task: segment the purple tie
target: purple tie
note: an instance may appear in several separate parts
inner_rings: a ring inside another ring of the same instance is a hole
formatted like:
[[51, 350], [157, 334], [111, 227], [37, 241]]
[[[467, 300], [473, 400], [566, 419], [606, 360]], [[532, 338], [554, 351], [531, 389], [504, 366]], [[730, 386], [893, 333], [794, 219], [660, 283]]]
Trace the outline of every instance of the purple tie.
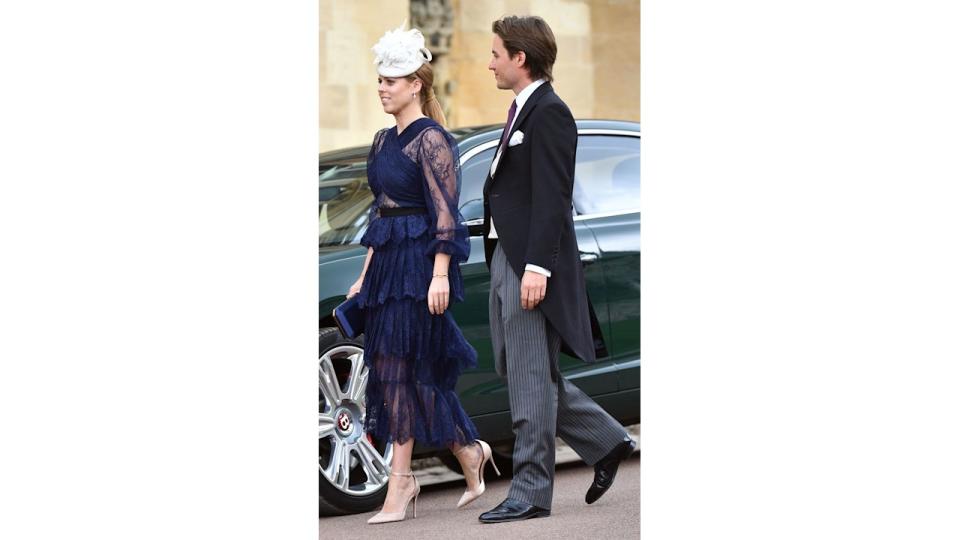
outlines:
[[515, 99], [510, 106], [507, 122], [504, 128], [499, 147], [503, 147], [505, 143], [515, 115], [517, 106]]

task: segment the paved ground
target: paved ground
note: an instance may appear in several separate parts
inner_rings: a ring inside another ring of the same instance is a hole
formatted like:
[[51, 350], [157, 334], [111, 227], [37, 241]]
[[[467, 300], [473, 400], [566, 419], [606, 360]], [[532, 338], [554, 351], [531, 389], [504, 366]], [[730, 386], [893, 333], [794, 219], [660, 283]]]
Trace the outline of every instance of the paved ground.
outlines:
[[[460, 480], [462, 476], [453, 472], [448, 468], [437, 458], [415, 459], [410, 466], [416, 475], [421, 486]], [[558, 465], [576, 462], [580, 462], [580, 457], [559, 438], [556, 441], [556, 457], [554, 462]], [[629, 425], [624, 427], [639, 449], [640, 424]]]
[[[477, 519], [479, 514], [494, 507], [504, 499], [509, 488], [509, 479], [500, 479], [488, 483], [486, 493], [466, 509], [457, 509], [456, 504], [464, 489], [462, 476], [438, 470], [431, 474], [432, 468], [418, 472], [418, 478], [425, 475], [418, 503], [418, 518], [412, 519], [412, 506], [405, 522], [367, 526], [366, 520], [376, 512], [348, 516], [323, 518], [319, 520], [321, 540], [376, 539], [437, 539], [450, 540], [495, 538], [499, 540], [548, 538], [552, 539], [639, 538], [640, 522], [640, 456], [639, 451], [621, 464], [614, 486], [594, 505], [585, 505], [584, 496], [593, 478], [593, 469], [577, 459], [570, 449], [558, 449], [558, 461], [552, 513], [550, 517], [503, 524], [482, 524]], [[639, 433], [639, 425], [628, 428], [634, 438]]]

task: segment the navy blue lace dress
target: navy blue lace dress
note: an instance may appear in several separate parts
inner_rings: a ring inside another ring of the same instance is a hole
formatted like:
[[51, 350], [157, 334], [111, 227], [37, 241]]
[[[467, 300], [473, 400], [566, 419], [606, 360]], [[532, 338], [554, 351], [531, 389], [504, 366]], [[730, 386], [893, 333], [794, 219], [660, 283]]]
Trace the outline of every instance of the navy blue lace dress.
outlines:
[[[412, 439], [422, 444], [439, 447], [457, 443], [465, 446], [477, 438], [476, 428], [463, 409], [454, 388], [461, 371], [476, 365], [477, 353], [465, 339], [448, 309], [441, 315], [430, 315], [426, 299], [433, 272], [434, 253], [448, 253], [451, 257], [448, 274], [451, 302], [463, 300], [463, 282], [458, 264], [469, 256], [469, 238], [458, 209], [460, 182], [458, 144], [439, 124], [426, 117], [412, 122], [399, 136], [395, 127], [377, 132], [368, 160], [368, 182], [375, 196], [367, 229], [360, 242], [374, 251], [357, 300], [366, 309], [365, 334], [365, 362], [369, 370], [367, 387], [365, 428], [378, 440], [402, 443]], [[426, 213], [399, 215], [387, 208], [426, 208]]]

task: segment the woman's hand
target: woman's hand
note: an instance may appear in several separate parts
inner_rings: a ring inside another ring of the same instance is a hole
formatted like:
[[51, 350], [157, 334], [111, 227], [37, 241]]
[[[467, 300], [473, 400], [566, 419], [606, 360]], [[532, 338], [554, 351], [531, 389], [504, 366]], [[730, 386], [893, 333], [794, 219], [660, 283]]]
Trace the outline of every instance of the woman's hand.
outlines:
[[434, 315], [440, 315], [445, 312], [449, 304], [449, 282], [447, 276], [443, 275], [435, 275], [430, 284], [427, 297], [429, 312]]
[[356, 282], [350, 287], [346, 296], [347, 299], [351, 298], [360, 292], [364, 278], [364, 276], [360, 276]]

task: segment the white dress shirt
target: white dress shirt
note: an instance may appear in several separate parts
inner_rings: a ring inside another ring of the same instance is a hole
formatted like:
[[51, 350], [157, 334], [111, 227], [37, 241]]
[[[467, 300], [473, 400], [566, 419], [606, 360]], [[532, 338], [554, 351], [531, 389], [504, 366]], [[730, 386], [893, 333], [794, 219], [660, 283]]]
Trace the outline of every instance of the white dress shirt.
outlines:
[[[525, 103], [537, 88], [547, 81], [543, 79], [538, 79], [530, 84], [517, 94], [515, 99], [516, 105], [516, 109], [513, 120], [509, 126], [505, 126], [506, 133], [509, 134]], [[509, 137], [500, 148], [499, 147], [491, 166], [490, 175], [494, 176], [503, 150], [509, 143]], [[539, 266], [531, 264], [527, 264], [525, 270], [532, 271], [550, 277], [552, 272]], [[491, 214], [490, 230], [488, 238], [493, 239], [498, 238]]]

